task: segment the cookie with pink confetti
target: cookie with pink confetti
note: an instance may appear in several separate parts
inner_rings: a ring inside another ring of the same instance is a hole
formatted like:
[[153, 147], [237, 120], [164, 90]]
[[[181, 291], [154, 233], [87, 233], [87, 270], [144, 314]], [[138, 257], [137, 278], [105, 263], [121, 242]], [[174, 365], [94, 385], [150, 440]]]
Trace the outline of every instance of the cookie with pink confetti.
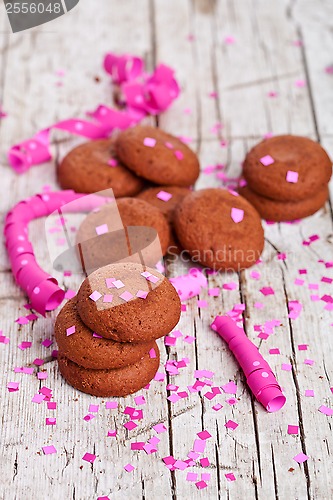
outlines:
[[[167, 251], [170, 239], [170, 227], [165, 217], [159, 209], [140, 199], [132, 198], [118, 198], [116, 208], [113, 203], [103, 206], [100, 210], [91, 212], [83, 221], [78, 229], [76, 241], [81, 244], [85, 264], [88, 269], [97, 268], [122, 259], [127, 256], [129, 252], [143, 251], [145, 249], [145, 255], [149, 257], [145, 262], [150, 265], [155, 265]], [[127, 230], [127, 234], [119, 227], [115, 227], [116, 210], [118, 210], [123, 226]], [[125, 245], [128, 238], [130, 242], [130, 249]]]
[[72, 189], [77, 192], [82, 193], [93, 193], [112, 188], [115, 197], [133, 196], [142, 190], [145, 182], [124, 166], [116, 156], [115, 151], [115, 147], [113, 139], [103, 139], [84, 143], [78, 146], [68, 153], [58, 166], [57, 171], [58, 180], [60, 185], [63, 189]]
[[160, 186], [158, 187], [151, 187], [141, 192], [137, 197], [144, 200], [159, 209], [165, 216], [170, 224], [171, 232], [171, 237], [169, 245], [169, 252], [179, 253], [181, 250], [180, 244], [174, 230], [174, 224], [173, 222], [175, 210], [178, 205], [183, 199], [187, 195], [191, 192], [188, 188], [176, 186]]
[[176, 186], [190, 186], [194, 184], [198, 177], [200, 167], [197, 155], [185, 144], [180, 139], [157, 128], [146, 126], [135, 126], [120, 133], [116, 141], [116, 151], [119, 158], [127, 167], [137, 175], [154, 183], [159, 185]]
[[326, 186], [317, 191], [310, 197], [304, 200], [294, 201], [280, 201], [271, 199], [260, 195], [252, 190], [247, 186], [239, 189], [239, 193], [251, 203], [257, 210], [263, 219], [270, 221], [282, 222], [283, 221], [290, 221], [304, 218], [313, 214], [323, 207], [328, 198], [328, 187]]
[[[74, 298], [67, 302], [58, 315], [55, 324], [55, 337], [58, 345], [59, 353], [75, 363], [85, 368], [92, 369], [116, 369], [131, 365], [137, 362], [152, 349], [156, 349], [156, 343], [152, 341], [137, 343], [121, 343], [108, 339], [103, 338], [92, 331], [83, 323], [76, 309], [76, 299]], [[67, 333], [74, 325], [76, 330], [71, 334]]]
[[148, 354], [145, 354], [142, 359], [133, 364], [121, 368], [108, 370], [96, 369], [87, 369], [82, 367], [60, 354], [58, 357], [58, 364], [60, 372], [67, 382], [73, 387], [79, 391], [99, 397], [123, 397], [138, 391], [147, 385], [154, 377], [159, 366], [160, 357], [158, 349], [156, 345], [156, 357], [152, 357]]
[[243, 175], [250, 189], [262, 196], [275, 200], [293, 202], [306, 199], [325, 189], [331, 177], [332, 171], [332, 163], [328, 155], [320, 144], [306, 137], [287, 135], [281, 135], [266, 139], [253, 147], [246, 156], [243, 167]]
[[[114, 340], [118, 342], [145, 342], [159, 338], [166, 335], [175, 327], [179, 320], [181, 310], [180, 299], [175, 289], [167, 278], [154, 269], [135, 263], [118, 263], [106, 266], [97, 270], [84, 280], [77, 294], [77, 310], [83, 322], [91, 329], [105, 338]], [[112, 304], [105, 300], [105, 296], [113, 295]]]
[[259, 214], [253, 206], [241, 196], [226, 190], [210, 188], [191, 193], [178, 205], [175, 214], [175, 228], [182, 247], [190, 253], [193, 262], [198, 262], [205, 266], [215, 269], [223, 269], [238, 270], [249, 267], [259, 259], [264, 246], [264, 234]]

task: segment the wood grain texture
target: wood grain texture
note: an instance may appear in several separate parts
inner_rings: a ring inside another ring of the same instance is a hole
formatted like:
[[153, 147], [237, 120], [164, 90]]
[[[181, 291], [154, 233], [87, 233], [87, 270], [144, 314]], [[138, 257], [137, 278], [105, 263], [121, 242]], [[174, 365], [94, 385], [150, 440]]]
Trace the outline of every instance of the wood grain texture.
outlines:
[[[177, 347], [166, 347], [160, 340], [161, 360], [189, 358], [189, 366], [176, 376], [167, 376], [164, 382], [153, 382], [146, 396], [145, 419], [130, 433], [122, 425], [126, 420], [121, 412], [105, 410], [104, 401], [77, 392], [63, 382], [53, 359], [40, 341], [52, 337], [55, 312], [28, 325], [19, 326], [13, 321], [24, 313], [25, 297], [14, 283], [4, 249], [0, 256], [0, 301], [2, 308], [1, 330], [10, 338], [10, 345], [0, 344], [2, 373], [1, 396], [1, 498], [95, 499], [106, 494], [113, 499], [219, 499], [266, 498], [325, 499], [332, 497], [333, 483], [331, 472], [332, 420], [317, 411], [321, 404], [332, 406], [330, 395], [333, 373], [332, 312], [323, 309], [323, 302], [311, 301], [307, 283], [318, 283], [322, 276], [333, 276], [317, 259], [332, 260], [333, 229], [332, 206], [330, 201], [320, 212], [296, 225], [283, 224], [265, 225], [266, 242], [262, 263], [239, 274], [220, 274], [209, 278], [210, 287], [237, 282], [235, 290], [223, 290], [220, 297], [209, 297], [205, 289], [199, 298], [209, 301], [209, 309], [197, 309], [197, 299], [191, 299], [178, 327], [184, 334], [196, 336], [193, 345], [178, 341]], [[223, 162], [230, 177], [239, 175], [245, 152], [267, 132], [307, 135], [320, 141], [333, 157], [332, 102], [333, 76], [324, 72], [332, 62], [333, 35], [332, 6], [330, 1], [287, 0], [139, 0], [86, 0], [70, 13], [48, 25], [11, 36], [7, 20], [1, 19], [0, 97], [8, 117], [0, 122], [1, 158], [3, 194], [0, 198], [0, 211], [3, 216], [14, 203], [41, 190], [45, 183], [57, 189], [54, 162], [32, 168], [22, 176], [15, 175], [5, 161], [8, 147], [61, 118], [80, 116], [100, 103], [112, 104], [111, 82], [100, 66], [107, 50], [142, 55], [151, 69], [158, 61], [170, 64], [176, 71], [183, 91], [170, 110], [157, 120], [159, 126], [175, 134], [192, 137], [203, 167]], [[245, 305], [244, 317], [247, 333], [270, 363], [287, 395], [288, 404], [278, 414], [268, 414], [250, 395], [242, 374], [227, 348], [208, 326], [215, 315], [230, 310], [237, 302]], [[227, 405], [224, 394], [210, 401], [196, 392], [172, 405], [166, 399], [166, 383], [174, 383], [184, 390], [193, 383], [193, 369], [215, 370], [214, 386], [234, 380], [238, 387], [236, 406]], [[206, 428], [212, 435], [205, 454], [212, 464], [206, 470], [195, 467], [190, 471], [211, 473], [208, 489], [199, 490], [185, 479], [186, 471], [170, 472], [160, 459], [167, 455], [186, 460], [197, 433]], [[130, 450], [130, 441], [145, 441], [155, 434], [151, 426], [163, 421], [169, 430], [162, 435], [157, 456]], [[57, 426], [45, 427], [45, 418], [53, 415], [43, 406], [30, 401], [41, 385], [52, 388], [57, 405]], [[39, 260], [45, 269], [52, 270], [43, 240], [43, 220], [32, 223], [29, 231]], [[37, 377], [12, 373], [15, 366], [29, 366], [36, 357], [44, 358], [48, 379], [41, 384]], [[52, 139], [56, 160], [80, 140], [55, 132]], [[254, 326], [272, 319], [282, 320], [267, 341], [258, 339]], [[168, 272], [171, 277], [186, 271], [189, 264], [168, 258]], [[289, 300], [300, 300], [304, 308], [298, 320], [288, 319]], [[214, 173], [201, 175], [196, 188], [222, 185]], [[83, 421], [90, 403], [101, 404], [98, 416], [90, 422]], [[42, 456], [41, 447], [53, 443], [58, 451], [57, 455]], [[308, 269], [304, 287], [293, 284], [302, 268]], [[20, 391], [9, 394], [6, 388], [8, 381], [20, 381]], [[321, 239], [305, 248], [301, 241], [316, 233]], [[120, 410], [134, 405], [133, 396], [119, 400]], [[287, 435], [288, 423], [301, 426], [298, 436]], [[85, 452], [97, 454], [93, 466], [81, 460]], [[300, 466], [292, 458], [301, 451], [310, 459]], [[273, 286], [276, 295], [263, 298], [261, 286]], [[75, 278], [62, 278], [61, 284], [72, 289], [77, 285]], [[16, 347], [22, 340], [33, 341], [32, 348], [22, 351]], [[240, 424], [234, 432], [223, 426], [229, 418]], [[320, 294], [333, 293], [331, 284], [320, 283]], [[118, 427], [117, 439], [107, 437], [108, 429]], [[225, 474], [232, 471], [238, 480], [227, 483]], [[136, 468], [130, 475], [122, 467], [131, 462]], [[314, 389], [315, 398], [304, 397], [305, 389]], [[281, 370], [281, 363], [291, 363], [292, 372]], [[268, 351], [275, 346], [282, 354], [273, 357]], [[211, 407], [220, 401], [224, 408], [216, 413]], [[309, 351], [298, 351], [298, 344], [309, 344]], [[306, 357], [315, 360], [313, 367], [303, 363]], [[259, 281], [250, 276], [253, 270], [260, 272]], [[62, 79], [55, 74], [60, 68], [66, 72]], [[279, 260], [276, 255], [286, 252], [287, 260]], [[305, 87], [296, 86], [296, 80], [305, 80]], [[265, 303], [263, 310], [255, 307], [257, 301]], [[278, 94], [274, 99], [267, 95], [272, 90]], [[228, 44], [225, 37], [234, 37], [234, 43]]]

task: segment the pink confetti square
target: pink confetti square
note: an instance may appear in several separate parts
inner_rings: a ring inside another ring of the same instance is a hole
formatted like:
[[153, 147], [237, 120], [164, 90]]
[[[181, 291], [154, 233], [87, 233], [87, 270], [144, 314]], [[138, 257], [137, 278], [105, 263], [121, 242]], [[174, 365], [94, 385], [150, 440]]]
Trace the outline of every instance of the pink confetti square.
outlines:
[[56, 418], [52, 417], [50, 418], [46, 418], [46, 425], [56, 425]]
[[146, 299], [148, 295], [149, 292], [147, 291], [140, 290], [136, 293], [136, 297], [143, 299]]
[[308, 460], [309, 457], [305, 454], [304, 453], [300, 453], [298, 454], [294, 457], [293, 458], [296, 462], [300, 464]]
[[115, 288], [116, 287], [118, 289], [120, 289], [126, 286], [124, 284], [121, 280], [116, 280], [112, 282]]
[[197, 303], [198, 308], [207, 308], [208, 306], [208, 302], [205, 300], [198, 300]]
[[293, 435], [297, 435], [299, 432], [299, 426], [295, 425], [288, 425], [288, 431], [287, 429], [288, 434]]
[[324, 405], [323, 405], [319, 407], [318, 411], [328, 416], [332, 416], [333, 414], [333, 409], [330, 408]]
[[269, 295], [273, 295], [275, 294], [274, 290], [270, 287], [264, 287], [260, 289], [260, 291], [263, 295], [267, 296]]
[[96, 458], [96, 455], [89, 453], [85, 453], [83, 457], [82, 456], [82, 460], [86, 461], [92, 464], [92, 462], [93, 464]]
[[8, 392], [15, 392], [19, 390], [19, 382], [9, 382], [7, 385]]
[[273, 348], [269, 350], [269, 354], [274, 355], [279, 355], [280, 353], [280, 352], [279, 348]]
[[162, 423], [160, 423], [153, 426], [153, 428], [157, 433], [158, 434], [166, 432], [167, 430], [166, 426]]
[[146, 404], [146, 400], [144, 396], [142, 395], [138, 395], [140, 396], [136, 396], [134, 399], [136, 405], [142, 405]]
[[198, 433], [197, 432], [198, 437], [202, 440], [206, 440], [212, 437], [210, 433], [206, 430], [202, 431]]
[[309, 359], [305, 359], [304, 362], [304, 364], [308, 365], [313, 366], [314, 362], [314, 360]]
[[103, 296], [96, 290], [88, 297], [95, 302], [100, 298]]
[[106, 409], [117, 409], [118, 407], [118, 402], [116, 401], [107, 401], [105, 404]]
[[264, 157], [260, 158], [260, 162], [263, 164], [261, 165], [268, 166], [274, 163], [274, 159], [269, 155], [265, 155]]
[[292, 369], [292, 365], [287, 363], [283, 363], [281, 366], [281, 369], [285, 371], [291, 371]]
[[72, 326], [66, 329], [66, 335], [69, 336], [75, 333], [76, 329], [75, 325]]
[[89, 407], [89, 412], [98, 412], [99, 410], [99, 405], [90, 404]]
[[113, 295], [111, 294], [105, 294], [103, 297], [103, 303], [111, 303], [113, 300]]
[[209, 296], [218, 297], [220, 294], [220, 289], [216, 287], [214, 288], [208, 289], [208, 294]]
[[107, 224], [103, 224], [101, 225], [96, 227], [95, 230], [97, 234], [98, 235], [102, 235], [108, 233], [108, 228]]
[[156, 143], [156, 139], [148, 137], [144, 138], [143, 144], [147, 147], [155, 147]]
[[114, 281], [117, 281], [113, 278], [106, 278], [105, 281], [107, 288], [115, 288], [114, 283]]
[[183, 160], [184, 156], [185, 155], [181, 152], [183, 151], [177, 150], [174, 153], [175, 157], [179, 160]]
[[133, 296], [130, 292], [126, 291], [124, 292], [120, 295], [120, 298], [124, 299], [123, 300], [127, 302], [131, 300], [133, 297]]
[[149, 357], [152, 359], [156, 359], [157, 355], [156, 356], [156, 352], [154, 348], [152, 348], [149, 352]]
[[83, 420], [88, 422], [89, 421], [90, 421], [96, 417], [96, 416], [92, 414], [88, 414], [84, 416], [83, 419]]
[[48, 376], [47, 372], [38, 372], [37, 375], [38, 380], [45, 380], [49, 377]]
[[297, 183], [298, 181], [298, 176], [299, 176], [298, 172], [292, 171], [288, 171], [286, 177], [287, 182], [292, 183]]
[[230, 382], [222, 386], [223, 391], [228, 394], [236, 394], [237, 390], [237, 386], [234, 381], [230, 381]]
[[200, 482], [196, 482], [195, 484], [197, 488], [198, 489], [200, 490], [205, 488], [207, 487], [207, 483], [204, 481], [198, 481]]
[[197, 452], [202, 453], [205, 451], [206, 445], [206, 441], [200, 439], [196, 439], [195, 441], [194, 439], [193, 451]]
[[225, 474], [226, 479], [229, 481], [235, 481], [236, 479], [236, 478], [233, 473], [229, 473]]
[[73, 290], [67, 290], [65, 294], [65, 298], [68, 299], [69, 299], [73, 298], [76, 294], [77, 293]]
[[114, 158], [110, 158], [112, 159], [109, 159], [107, 163], [108, 163], [108, 165], [112, 167], [116, 167], [118, 165], [118, 161]]
[[117, 433], [117, 430], [111, 430], [113, 429], [109, 430], [107, 436], [110, 437], [116, 437]]
[[42, 366], [44, 364], [44, 360], [40, 358], [36, 358], [33, 362], [33, 364], [35, 364], [37, 366]]
[[0, 338], [0, 343], [7, 344], [11, 341], [10, 340], [8, 337], [4, 336], [1, 335]]
[[242, 221], [244, 217], [244, 210], [236, 208], [232, 208], [231, 211], [231, 216], [232, 220], [236, 223], [238, 223]]
[[306, 344], [299, 344], [298, 346], [298, 350], [301, 351], [306, 351], [308, 349], [308, 345]]
[[149, 275], [146, 279], [151, 282], [155, 284], [156, 283], [159, 281], [159, 278], [151, 274], [150, 273], [150, 277]]
[[47, 348], [51, 346], [53, 343], [54, 342], [50, 339], [46, 339], [41, 343], [44, 347], [48, 347]]
[[158, 199], [162, 201], [167, 202], [171, 199], [173, 195], [171, 193], [161, 190], [156, 196]]
[[202, 467], [208, 467], [210, 464], [210, 462], [208, 458], [202, 458], [199, 460]]
[[197, 481], [198, 477], [198, 474], [193, 472], [188, 472], [186, 477], [186, 481], [193, 482]]
[[48, 445], [50, 446], [46, 446], [42, 447], [43, 452], [45, 455], [57, 453], [57, 452], [56, 448], [52, 445]]
[[137, 426], [136, 422], [130, 421], [126, 423], [125, 422], [124, 426], [126, 429], [130, 431], [136, 428]]
[[132, 472], [135, 468], [133, 465], [129, 464], [125, 465], [127, 466], [124, 466], [125, 471], [128, 472]]
[[57, 403], [55, 402], [47, 402], [47, 409], [52, 410], [56, 410], [57, 406]]
[[31, 400], [33, 402], [39, 404], [43, 401], [44, 401], [45, 397], [43, 394], [35, 394]]
[[228, 420], [225, 425], [226, 428], [230, 428], [230, 429], [234, 430], [239, 426], [237, 425], [240, 425], [235, 422], [231, 420]]

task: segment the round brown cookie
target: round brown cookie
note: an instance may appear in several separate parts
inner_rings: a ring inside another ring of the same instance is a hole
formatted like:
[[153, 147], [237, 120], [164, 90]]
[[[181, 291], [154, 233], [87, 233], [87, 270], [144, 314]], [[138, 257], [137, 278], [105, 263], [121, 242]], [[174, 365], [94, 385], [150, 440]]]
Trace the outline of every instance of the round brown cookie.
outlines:
[[238, 270], [249, 267], [255, 263], [260, 256], [264, 246], [264, 234], [259, 215], [253, 206], [240, 196], [235, 195], [226, 190], [210, 188], [191, 193], [178, 205], [175, 215], [175, 226], [177, 235], [184, 250], [188, 251], [194, 262], [199, 262], [203, 265], [216, 269], [229, 269]]
[[[184, 187], [174, 186], [161, 186], [157, 187], [152, 187], [143, 191], [137, 195], [137, 198], [142, 199], [159, 209], [165, 216], [170, 224], [172, 224], [175, 210], [178, 205], [182, 200], [186, 196], [191, 192], [188, 188]], [[167, 193], [167, 194], [172, 196], [168, 201], [164, 201], [157, 197], [161, 192]]]
[[328, 187], [326, 186], [307, 199], [294, 202], [282, 201], [273, 200], [262, 196], [254, 192], [247, 186], [239, 189], [239, 193], [251, 203], [257, 210], [263, 219], [270, 221], [282, 222], [283, 221], [290, 221], [307, 217], [313, 214], [317, 211], [324, 205], [328, 198]]
[[123, 397], [136, 392], [146, 386], [154, 377], [159, 366], [159, 350], [156, 344], [156, 357], [151, 359], [148, 353], [140, 360], [133, 364], [122, 368], [110, 370], [96, 370], [84, 368], [71, 361], [60, 353], [58, 357], [58, 364], [60, 372], [69, 384], [76, 389], [88, 394], [99, 397], [109, 397], [114, 396], [119, 397]]
[[[82, 367], [90, 369], [115, 369], [124, 367], [132, 364], [138, 361], [153, 348], [155, 347], [155, 342], [151, 341], [139, 343], [121, 343], [107, 339], [93, 336], [93, 331], [88, 328], [82, 321], [76, 309], [76, 298], [67, 302], [58, 315], [55, 324], [55, 337], [61, 354]], [[75, 326], [75, 333], [67, 336], [67, 330], [73, 326]]]
[[[144, 342], [164, 336], [172, 330], [179, 321], [181, 308], [179, 298], [175, 289], [168, 279], [155, 270], [135, 263], [119, 263], [109, 265], [94, 272], [82, 283], [77, 295], [77, 310], [83, 322], [91, 329], [104, 337], [120, 342]], [[104, 302], [106, 295], [112, 295], [112, 303]], [[116, 285], [112, 286], [110, 279], [117, 280]], [[146, 294], [146, 298], [139, 298], [140, 292]], [[148, 279], [141, 275], [145, 272], [149, 273]], [[95, 292], [93, 298], [89, 297]]]
[[[117, 208], [123, 224], [127, 231], [120, 228], [115, 232], [115, 219], [117, 214], [113, 203], [105, 205], [98, 210], [90, 213], [83, 221], [78, 229], [76, 241], [81, 244], [83, 257], [86, 265], [86, 269], [96, 269], [110, 263], [118, 261], [146, 248], [145, 255], [145, 263], [155, 265], [167, 251], [170, 239], [170, 228], [166, 219], [159, 209], [153, 207], [145, 201], [134, 198], [119, 198], [117, 202]], [[107, 225], [108, 232], [97, 236], [96, 228]], [[159, 239], [158, 243], [157, 234]]]
[[[101, 140], [91, 141], [80, 145], [69, 152], [59, 165], [57, 171], [58, 179], [60, 186], [64, 189], [72, 189], [77, 192], [84, 193], [93, 193], [112, 188], [115, 197], [133, 196], [140, 192], [144, 185], [144, 181], [138, 177], [129, 170], [116, 158], [115, 152], [114, 139], [103, 139]], [[108, 164], [109, 161], [113, 161], [115, 166]]]
[[[332, 162], [323, 148], [317, 143], [308, 138], [289, 135], [281, 135], [262, 141], [251, 149], [246, 156], [243, 167], [243, 174], [251, 190], [263, 196], [282, 201], [292, 201], [303, 200], [322, 189], [327, 185], [332, 173]], [[287, 181], [288, 171], [291, 178], [296, 176], [296, 182]], [[268, 162], [275, 160], [270, 164], [265, 166], [265, 156]]]
[[120, 133], [116, 141], [116, 148], [117, 154], [121, 161], [131, 170], [141, 177], [160, 185], [187, 186], [194, 184], [198, 177], [200, 168], [198, 159], [196, 155], [190, 148], [177, 138], [159, 129], [148, 126], [135, 126]]

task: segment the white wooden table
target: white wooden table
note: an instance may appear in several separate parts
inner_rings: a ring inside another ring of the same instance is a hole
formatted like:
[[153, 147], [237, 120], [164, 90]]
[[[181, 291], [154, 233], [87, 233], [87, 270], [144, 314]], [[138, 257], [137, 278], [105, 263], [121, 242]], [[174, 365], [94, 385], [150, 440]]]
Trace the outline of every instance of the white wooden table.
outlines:
[[[189, 302], [178, 328], [185, 334], [197, 337], [192, 345], [178, 339], [176, 347], [166, 347], [160, 342], [162, 360], [190, 358], [190, 366], [162, 382], [154, 382], [145, 395], [144, 418], [133, 432], [126, 431], [122, 424], [128, 419], [121, 413], [126, 405], [134, 405], [133, 396], [119, 400], [120, 410], [106, 410], [103, 401], [80, 393], [63, 383], [49, 349], [42, 346], [41, 340], [52, 337], [55, 312], [28, 325], [18, 326], [13, 320], [26, 313], [22, 305], [27, 301], [13, 280], [4, 248], [1, 254], [1, 328], [11, 343], [0, 345], [1, 367], [1, 499], [95, 499], [99, 496], [113, 498], [178, 499], [326, 499], [332, 497], [332, 418], [317, 411], [321, 405], [332, 406], [333, 364], [333, 316], [322, 301], [311, 301], [310, 294], [332, 294], [332, 284], [321, 282], [322, 276], [333, 277], [333, 272], [317, 260], [332, 261], [332, 207], [329, 202], [316, 214], [298, 224], [265, 224], [266, 242], [262, 263], [254, 268], [262, 275], [258, 281], [250, 277], [253, 269], [234, 275], [210, 277], [210, 287], [236, 281], [236, 290], [221, 290], [220, 298], [209, 297], [205, 289], [200, 298], [209, 301], [209, 307], [198, 310], [196, 298]], [[8, 167], [5, 154], [9, 146], [62, 118], [80, 116], [100, 103], [112, 104], [109, 78], [100, 67], [106, 51], [134, 53], [144, 57], [150, 70], [159, 60], [174, 67], [182, 87], [181, 97], [159, 120], [159, 126], [175, 134], [192, 137], [203, 167], [226, 162], [228, 175], [238, 175], [246, 150], [269, 132], [306, 135], [320, 141], [333, 157], [333, 76], [324, 70], [333, 63], [333, 3], [329, 0], [121, 0], [83, 0], [70, 14], [42, 27], [12, 36], [1, 4], [1, 100], [8, 117], [1, 121], [1, 211], [3, 216], [18, 201], [41, 190], [45, 183], [57, 189], [53, 162], [38, 166], [19, 177]], [[240, 302], [246, 305], [244, 315], [247, 333], [268, 359], [287, 395], [287, 405], [277, 414], [268, 414], [250, 395], [237, 364], [221, 340], [210, 331], [209, 324], [216, 313], [224, 313]], [[214, 386], [234, 380], [238, 386], [236, 406], [224, 402], [229, 396], [223, 393], [211, 401], [196, 392], [173, 404], [166, 402], [166, 383], [174, 383], [184, 390], [194, 382], [193, 372], [196, 368], [214, 370]], [[204, 428], [211, 433], [204, 456], [209, 458], [210, 466], [170, 472], [161, 459], [169, 454], [184, 461], [198, 432]], [[131, 441], [146, 441], [155, 434], [151, 426], [163, 421], [169, 431], [161, 435], [157, 454], [130, 450]], [[51, 271], [43, 236], [43, 220], [30, 225], [31, 235], [40, 263]], [[36, 357], [44, 359], [48, 377], [41, 385], [36, 376], [13, 373], [14, 366], [29, 366]], [[58, 406], [55, 412], [30, 401], [43, 384], [51, 388]], [[267, 340], [261, 340], [253, 326], [280, 318], [282, 323]], [[186, 481], [187, 471], [212, 474], [207, 488], [198, 490], [193, 482]], [[54, 135], [56, 157], [73, 147], [75, 140], [67, 136]], [[298, 299], [304, 306], [298, 320], [289, 320], [287, 302]], [[202, 174], [197, 187], [222, 185], [214, 174]], [[98, 416], [90, 422], [83, 421], [90, 403], [101, 404]], [[9, 381], [20, 381], [19, 392], [8, 393], [6, 386]], [[43, 456], [42, 446], [54, 444], [58, 454]], [[303, 240], [316, 233], [321, 238], [308, 247], [301, 244]], [[276, 295], [264, 297], [259, 290], [264, 286], [273, 286]], [[300, 466], [292, 458], [302, 451], [309, 459]], [[93, 465], [81, 460], [86, 452], [98, 455]], [[229, 418], [240, 424], [234, 432], [224, 426]], [[45, 426], [45, 417], [57, 416], [57, 426]], [[32, 348], [22, 351], [16, 346], [23, 341], [32, 341]], [[300, 426], [298, 435], [287, 434], [288, 424]], [[178, 262], [171, 270], [174, 276], [187, 269]], [[109, 428], [118, 428], [117, 438], [106, 437]], [[228, 482], [224, 475], [233, 471], [237, 481]], [[136, 469], [129, 474], [122, 468], [130, 462]], [[308, 283], [319, 283], [319, 291], [309, 291]], [[281, 370], [282, 363], [292, 364], [292, 371]], [[211, 130], [219, 121], [224, 126], [215, 133]], [[271, 348], [280, 348], [280, 355], [269, 355]], [[217, 402], [224, 405], [219, 412], [211, 408]], [[69, 278], [61, 280], [66, 287], [73, 287]], [[294, 285], [296, 278], [304, 279], [304, 286]], [[298, 350], [299, 344], [308, 344], [308, 351]], [[314, 390], [314, 398], [303, 395], [309, 389]], [[277, 259], [279, 253], [286, 253], [286, 260]], [[258, 301], [265, 305], [262, 309], [253, 306]], [[313, 365], [304, 364], [305, 359], [315, 360]], [[307, 274], [301, 276], [298, 269], [307, 269]], [[57, 76], [58, 70], [64, 70], [64, 77]], [[223, 138], [228, 146], [219, 145]]]

